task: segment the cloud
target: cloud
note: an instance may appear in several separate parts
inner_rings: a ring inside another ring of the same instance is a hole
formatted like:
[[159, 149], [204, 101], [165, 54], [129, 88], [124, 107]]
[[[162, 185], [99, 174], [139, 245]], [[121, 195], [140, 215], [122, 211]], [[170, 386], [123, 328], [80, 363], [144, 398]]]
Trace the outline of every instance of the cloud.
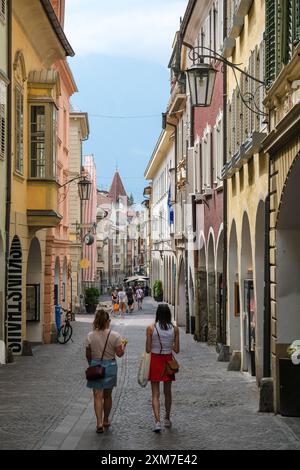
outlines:
[[112, 56], [146, 60], [166, 65], [170, 57], [172, 49], [172, 43], [175, 33], [179, 29], [180, 17], [184, 15], [187, 0], [140, 0], [112, 0], [108, 2], [104, 0], [67, 0], [66, 21], [66, 33], [77, 55], [102, 54]]

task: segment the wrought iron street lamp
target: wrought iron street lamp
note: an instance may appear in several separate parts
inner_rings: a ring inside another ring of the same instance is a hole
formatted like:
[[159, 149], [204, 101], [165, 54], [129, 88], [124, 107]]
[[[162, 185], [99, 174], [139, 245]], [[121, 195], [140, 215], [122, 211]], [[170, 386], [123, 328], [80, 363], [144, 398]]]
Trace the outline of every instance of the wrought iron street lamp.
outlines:
[[212, 65], [204, 63], [200, 63], [198, 64], [194, 64], [191, 68], [186, 71], [188, 79], [190, 92], [191, 94], [192, 105], [196, 107], [207, 107], [211, 105], [217, 71]]
[[82, 176], [78, 183], [78, 188], [79, 196], [81, 201], [86, 201], [90, 199], [91, 193], [92, 185], [91, 181], [84, 176], [83, 178]]
[[75, 181], [78, 181], [78, 188], [79, 196], [81, 201], [86, 201], [90, 199], [91, 194], [92, 184], [90, 180], [84, 175], [80, 175], [68, 181], [64, 184], [59, 187], [62, 188], [70, 184]]
[[[186, 71], [188, 79], [191, 96], [191, 102], [193, 107], [210, 107], [215, 85], [216, 75], [219, 71], [210, 63], [206, 63], [203, 61], [207, 60], [223, 64], [223, 72], [226, 67], [232, 68], [234, 76], [242, 102], [252, 112], [260, 116], [267, 116], [267, 114], [256, 105], [256, 95], [259, 90], [266, 85], [265, 82], [241, 69], [238, 65], [228, 60], [214, 50], [203, 46], [193, 47], [189, 44], [184, 42], [183, 44], [191, 49], [189, 53], [189, 57], [193, 63], [192, 67]], [[238, 72], [257, 83], [257, 88], [254, 93], [247, 92], [243, 94], [237, 77], [237, 72]]]

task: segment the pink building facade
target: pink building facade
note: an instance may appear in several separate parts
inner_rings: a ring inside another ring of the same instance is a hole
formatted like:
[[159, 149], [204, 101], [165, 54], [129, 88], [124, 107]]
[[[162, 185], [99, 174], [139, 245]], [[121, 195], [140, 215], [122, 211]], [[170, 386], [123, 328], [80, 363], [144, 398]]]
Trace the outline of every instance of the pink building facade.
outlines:
[[[69, 232], [69, 200], [68, 195], [69, 187], [68, 185], [63, 188], [58, 188], [58, 210], [61, 217], [61, 221], [57, 228], [47, 229], [46, 246], [45, 272], [44, 315], [44, 343], [50, 343], [56, 336], [55, 311], [56, 304], [66, 308], [70, 308], [71, 296], [71, 262]], [[78, 91], [71, 71], [67, 61], [60, 61], [55, 64], [55, 68], [59, 74], [60, 82], [60, 95], [58, 103], [57, 117], [56, 124], [57, 128], [56, 157], [56, 163], [57, 179], [60, 185], [64, 185], [69, 179], [69, 127], [70, 99], [73, 94]], [[52, 3], [59, 20], [63, 25], [64, 11], [64, 2], [57, 1]]]
[[96, 224], [97, 216], [97, 186], [96, 167], [93, 154], [85, 157], [84, 164], [84, 169], [92, 184], [91, 195], [89, 201], [82, 201], [82, 222], [85, 227], [83, 230], [83, 236], [90, 233], [94, 236], [94, 243], [88, 246], [83, 240], [83, 258], [89, 260], [89, 267], [82, 270], [82, 279], [85, 284], [96, 282], [97, 268], [97, 254], [96, 231], [94, 224]]

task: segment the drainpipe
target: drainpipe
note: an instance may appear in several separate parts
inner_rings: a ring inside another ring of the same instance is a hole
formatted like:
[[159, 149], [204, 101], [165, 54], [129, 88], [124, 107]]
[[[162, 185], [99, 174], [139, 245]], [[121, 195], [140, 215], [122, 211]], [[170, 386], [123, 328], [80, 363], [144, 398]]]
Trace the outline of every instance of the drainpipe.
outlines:
[[[223, 344], [226, 345], [227, 333], [227, 267], [228, 252], [227, 254], [228, 244], [227, 240], [228, 228], [228, 222], [227, 199], [228, 189], [227, 178], [223, 182], [223, 221], [224, 231], [223, 244], [224, 242], [223, 251], [224, 254], [223, 259], [223, 292], [222, 301], [223, 323], [223, 329], [222, 326], [222, 320], [220, 323], [220, 339]], [[223, 164], [225, 167], [227, 160], [227, 67], [224, 63], [223, 84], [223, 127], [224, 131], [223, 146]], [[223, 35], [225, 40], [227, 33], [227, 0], [224, 0], [224, 33]]]
[[268, 195], [266, 199], [265, 208], [265, 238], [264, 275], [265, 279], [264, 280], [264, 335], [263, 348], [264, 346], [263, 355], [263, 377], [267, 378], [271, 377], [271, 322], [270, 299], [270, 245], [269, 241], [270, 227], [270, 185], [271, 163], [271, 156], [269, 156], [268, 190]]
[[8, 33], [7, 37], [8, 45], [7, 51], [8, 55], [8, 76], [9, 80], [7, 100], [7, 119], [8, 125], [6, 130], [7, 144], [7, 161], [6, 176], [7, 180], [6, 193], [6, 218], [5, 222], [6, 240], [5, 267], [5, 308], [4, 341], [7, 346], [8, 332], [8, 310], [7, 306], [8, 288], [8, 268], [10, 244], [10, 227], [11, 205], [11, 189], [12, 183], [11, 179], [12, 173], [12, 141], [11, 132], [7, 130], [9, 129], [12, 121], [12, 0], [8, 0], [7, 5], [7, 25]]

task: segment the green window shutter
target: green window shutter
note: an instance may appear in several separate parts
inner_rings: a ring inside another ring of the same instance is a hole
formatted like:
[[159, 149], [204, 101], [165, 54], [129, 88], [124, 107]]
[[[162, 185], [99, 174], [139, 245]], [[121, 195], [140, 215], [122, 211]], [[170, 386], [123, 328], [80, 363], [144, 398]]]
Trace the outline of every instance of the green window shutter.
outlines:
[[293, 0], [292, 10], [293, 30], [293, 43], [295, 43], [299, 42], [300, 38], [300, 0]]
[[276, 76], [276, 18], [277, 0], [266, 0], [266, 21], [265, 40], [266, 58], [265, 63], [265, 67], [266, 87], [270, 88]]
[[280, 38], [280, 55], [279, 60], [280, 68], [281, 70], [282, 64], [287, 64], [291, 58], [292, 50], [292, 0], [281, 0], [278, 8], [279, 22], [279, 33], [278, 37]]

